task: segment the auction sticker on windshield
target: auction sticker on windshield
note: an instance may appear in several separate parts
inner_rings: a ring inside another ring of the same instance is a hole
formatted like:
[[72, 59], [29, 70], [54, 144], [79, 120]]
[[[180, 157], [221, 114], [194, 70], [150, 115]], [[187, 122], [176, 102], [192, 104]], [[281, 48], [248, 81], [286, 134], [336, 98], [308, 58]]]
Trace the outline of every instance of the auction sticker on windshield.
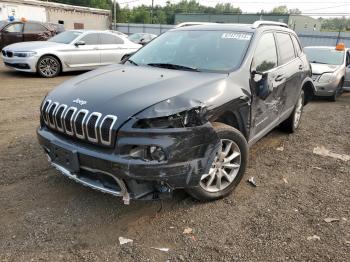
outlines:
[[223, 33], [221, 37], [221, 38], [226, 39], [233, 39], [249, 41], [251, 38], [251, 34], [239, 33]]

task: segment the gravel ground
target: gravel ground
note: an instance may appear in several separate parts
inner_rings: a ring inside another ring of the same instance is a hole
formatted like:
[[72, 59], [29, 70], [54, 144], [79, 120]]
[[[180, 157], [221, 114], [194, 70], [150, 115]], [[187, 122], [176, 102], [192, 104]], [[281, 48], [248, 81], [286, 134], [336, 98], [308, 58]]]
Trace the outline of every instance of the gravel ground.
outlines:
[[[112, 197], [81, 186], [63, 177], [50, 167], [36, 140], [35, 130], [38, 124], [38, 107], [44, 95], [61, 82], [78, 74], [67, 74], [50, 80], [11, 71], [0, 66], [0, 247], [0, 261], [350, 261], [350, 162], [312, 154], [315, 146], [323, 146], [335, 153], [350, 154], [350, 93], [343, 94], [336, 103], [319, 100], [311, 103], [305, 109], [300, 129], [294, 134], [290, 135], [275, 130], [251, 148], [249, 165], [246, 175], [234, 193], [225, 199], [208, 203], [200, 203], [193, 200], [183, 192], [177, 192], [173, 200], [149, 202], [133, 202], [128, 206], [123, 205], [121, 199]], [[133, 243], [119, 245], [119, 237], [133, 239]], [[259, 186], [253, 187], [245, 181], [252, 175]], [[338, 220], [327, 223], [325, 218], [335, 218]], [[169, 248], [168, 253], [153, 248]]]

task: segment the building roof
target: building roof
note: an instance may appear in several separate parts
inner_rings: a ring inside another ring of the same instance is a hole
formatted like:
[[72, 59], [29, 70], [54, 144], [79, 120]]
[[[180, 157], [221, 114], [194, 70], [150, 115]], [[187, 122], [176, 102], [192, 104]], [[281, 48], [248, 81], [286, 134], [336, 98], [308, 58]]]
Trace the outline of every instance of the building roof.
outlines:
[[52, 2], [48, 2], [36, 0], [0, 0], [0, 3], [8, 3], [13, 4], [13, 3], [29, 5], [36, 6], [40, 6], [50, 8], [54, 8], [63, 9], [69, 11], [75, 11], [92, 13], [99, 14], [110, 15], [111, 11], [109, 10], [93, 8], [87, 7], [64, 4]]

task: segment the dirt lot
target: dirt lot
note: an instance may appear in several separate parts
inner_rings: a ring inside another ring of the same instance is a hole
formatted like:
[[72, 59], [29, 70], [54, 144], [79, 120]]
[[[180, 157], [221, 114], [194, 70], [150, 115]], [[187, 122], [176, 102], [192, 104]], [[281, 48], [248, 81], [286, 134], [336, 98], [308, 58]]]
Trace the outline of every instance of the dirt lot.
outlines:
[[[35, 130], [38, 124], [38, 109], [43, 96], [58, 84], [77, 74], [69, 74], [50, 80], [13, 72], [0, 66], [0, 260], [5, 261], [189, 261], [350, 261], [350, 162], [312, 154], [316, 146], [323, 146], [335, 153], [350, 154], [350, 93], [345, 94], [335, 103], [320, 101], [313, 102], [305, 108], [301, 128], [291, 136], [275, 130], [251, 148], [249, 167], [243, 181], [232, 195], [225, 199], [209, 203], [198, 203], [182, 192], [178, 192], [173, 200], [158, 202], [133, 202], [128, 206], [123, 205], [121, 200], [83, 187], [63, 177], [49, 165], [36, 140]], [[121, 246], [118, 240], [120, 236], [133, 239], [134, 243]], [[245, 181], [253, 175], [259, 185], [255, 188]], [[159, 251], [151, 247], [170, 248], [168, 252]], [[327, 217], [340, 219], [330, 223], [324, 222]], [[193, 231], [188, 234], [182, 233], [187, 226]]]

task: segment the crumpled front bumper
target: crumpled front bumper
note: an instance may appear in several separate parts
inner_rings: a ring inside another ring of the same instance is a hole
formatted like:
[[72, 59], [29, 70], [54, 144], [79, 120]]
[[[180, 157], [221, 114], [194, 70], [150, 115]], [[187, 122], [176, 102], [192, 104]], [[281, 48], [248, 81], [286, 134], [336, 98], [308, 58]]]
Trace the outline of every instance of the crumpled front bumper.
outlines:
[[318, 96], [332, 96], [335, 92], [337, 89], [339, 85], [339, 82], [337, 81], [333, 81], [329, 83], [324, 83], [314, 82], [315, 90], [315, 95]]
[[[123, 196], [124, 202], [128, 203], [129, 199], [155, 199], [170, 195], [174, 189], [194, 187], [199, 185], [200, 177], [209, 171], [210, 165], [220, 144], [220, 140], [209, 122], [199, 127], [166, 129], [160, 130], [139, 129], [135, 131], [130, 126], [118, 131], [117, 140], [114, 148], [105, 148], [76, 140], [43, 127], [38, 128], [37, 133], [39, 142], [47, 153], [52, 163], [61, 173], [82, 184], [101, 191], [118, 196]], [[122, 152], [125, 147], [131, 145], [156, 145], [162, 147], [167, 157], [165, 161], [146, 161], [139, 159], [135, 159]], [[67, 163], [73, 159], [72, 154], [76, 156], [78, 167], [72, 169], [54, 160], [57, 148], [67, 151]], [[109, 186], [111, 179], [115, 182], [116, 186]], [[100, 181], [100, 177], [105, 177], [106, 181]]]

